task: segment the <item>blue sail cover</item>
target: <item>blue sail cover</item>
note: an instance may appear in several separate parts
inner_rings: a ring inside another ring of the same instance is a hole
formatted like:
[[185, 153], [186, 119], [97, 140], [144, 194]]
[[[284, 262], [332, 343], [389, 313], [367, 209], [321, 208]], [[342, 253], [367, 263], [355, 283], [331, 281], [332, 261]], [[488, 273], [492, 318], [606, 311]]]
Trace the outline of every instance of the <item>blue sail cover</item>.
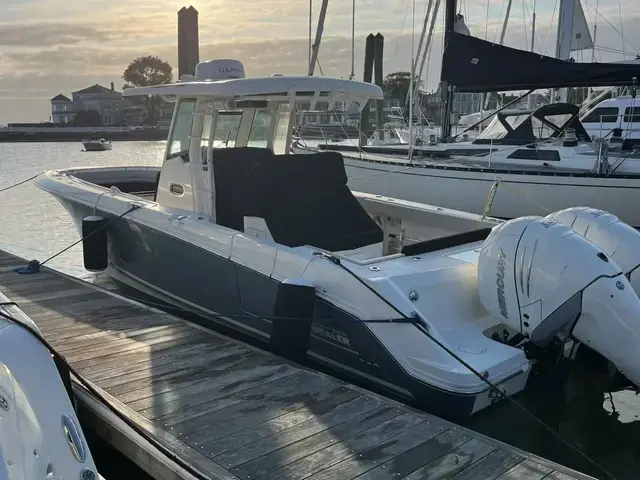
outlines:
[[466, 92], [478, 92], [524, 90], [546, 88], [601, 86], [631, 86], [634, 77], [640, 79], [640, 65], [620, 63], [576, 63], [500, 45], [471, 36], [449, 31], [447, 42], [444, 51], [441, 79], [456, 87], [457, 91]]

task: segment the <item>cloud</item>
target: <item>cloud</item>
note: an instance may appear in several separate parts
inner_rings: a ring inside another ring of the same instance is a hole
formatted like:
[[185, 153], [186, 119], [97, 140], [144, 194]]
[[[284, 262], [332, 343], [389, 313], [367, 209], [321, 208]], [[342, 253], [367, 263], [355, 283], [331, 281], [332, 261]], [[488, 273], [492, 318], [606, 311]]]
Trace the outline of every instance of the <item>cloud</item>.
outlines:
[[[42, 120], [49, 117], [49, 99], [61, 92], [66, 94], [95, 83], [106, 85], [112, 80], [120, 89], [122, 73], [131, 60], [142, 55], [158, 55], [177, 68], [177, 7], [183, 6], [171, 0], [137, 0], [134, 5], [123, 0], [84, 0], [80, 2], [65, 0], [19, 0], [10, 4], [0, 24], [0, 124], [11, 121]], [[226, 0], [195, 0], [189, 3], [199, 10], [200, 58], [236, 58], [244, 63], [248, 75], [305, 74], [307, 69], [308, 1], [262, 0], [258, 9], [250, 2], [230, 2]], [[410, 69], [411, 31], [415, 30], [416, 42], [421, 30], [426, 1], [417, 2], [415, 22], [412, 26], [411, 0], [356, 0], [356, 41], [355, 66], [356, 78], [361, 78], [365, 35], [381, 31], [385, 36], [385, 72]], [[333, 0], [329, 4], [319, 59], [321, 69], [327, 75], [345, 77], [351, 72], [351, 0]], [[502, 27], [502, 0], [490, 0], [489, 24], [485, 26], [487, 0], [466, 0], [460, 5], [473, 35], [496, 40]], [[599, 11], [614, 27], [601, 20], [598, 24], [598, 44], [609, 50], [596, 53], [596, 60], [601, 61], [622, 59], [611, 50], [623, 50], [617, 30], [620, 26], [617, 1], [599, 0]], [[555, 49], [555, 24], [557, 17], [552, 0], [538, 0], [536, 50], [551, 54]], [[530, 23], [515, 1], [504, 44], [525, 49], [530, 39]], [[427, 88], [434, 89], [439, 78], [442, 48], [442, 18], [436, 20], [432, 51], [428, 63]], [[640, 46], [640, 34], [636, 27], [640, 22], [640, 4], [635, 0], [621, 0], [624, 14], [623, 31], [632, 43]], [[582, 0], [589, 25], [593, 25], [595, 11], [589, 7], [596, 0]], [[320, 1], [314, 3], [313, 32], [314, 36]], [[590, 61], [591, 52], [584, 52], [577, 60]], [[626, 44], [625, 51], [635, 52], [631, 44]]]
[[43, 23], [9, 24], [0, 25], [0, 46], [4, 46], [17, 47], [21, 46], [28, 47], [41, 47], [45, 45], [64, 45], [77, 44], [87, 40], [94, 41], [104, 41], [109, 40], [109, 36], [104, 31], [96, 30], [89, 26], [60, 22], [62, 23]]

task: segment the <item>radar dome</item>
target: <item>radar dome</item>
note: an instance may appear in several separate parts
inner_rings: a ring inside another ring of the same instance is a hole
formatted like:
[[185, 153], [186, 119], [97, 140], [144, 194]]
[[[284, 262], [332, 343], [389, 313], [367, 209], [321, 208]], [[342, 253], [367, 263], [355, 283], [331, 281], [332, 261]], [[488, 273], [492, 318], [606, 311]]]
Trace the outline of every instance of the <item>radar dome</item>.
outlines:
[[217, 59], [198, 63], [195, 70], [195, 79], [198, 81], [213, 80], [223, 80], [245, 78], [245, 74], [243, 64], [239, 61], [231, 59]]

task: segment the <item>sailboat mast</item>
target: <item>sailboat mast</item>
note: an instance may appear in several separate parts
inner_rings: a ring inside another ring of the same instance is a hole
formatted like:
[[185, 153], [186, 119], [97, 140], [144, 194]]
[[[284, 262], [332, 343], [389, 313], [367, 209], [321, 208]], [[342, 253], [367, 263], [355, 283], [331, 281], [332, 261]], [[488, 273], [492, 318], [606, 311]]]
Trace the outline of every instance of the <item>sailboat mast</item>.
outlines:
[[[415, 31], [415, 0], [413, 0], [412, 24], [411, 49], [412, 50], [411, 61], [409, 92], [409, 160], [412, 161], [413, 145], [413, 137], [412, 133], [413, 121], [413, 90], [414, 86], [415, 64], [415, 37], [414, 39]], [[426, 26], [426, 20], [425, 22], [425, 28]], [[423, 32], [424, 34], [424, 27]]]
[[508, 0], [507, 8], [504, 20], [500, 38], [500, 45], [503, 45], [506, 32], [510, 15], [510, 13], [512, 5], [512, 0]]
[[[533, 5], [532, 19], [531, 42], [531, 52], [535, 52], [535, 39], [536, 17], [536, 4], [535, 0], [534, 0]], [[532, 110], [535, 106], [537, 98], [537, 93], [531, 93], [528, 97], [528, 108]]]
[[311, 56], [308, 74], [308, 76], [313, 76], [318, 55], [321, 41], [328, 3], [328, 0], [323, 0], [320, 11], [316, 33], [315, 40], [311, 48]]
[[[556, 50], [556, 58], [563, 60], [569, 60], [571, 56], [571, 47], [573, 31], [573, 26], [575, 11], [576, 0], [560, 0], [558, 19], [558, 24]], [[558, 90], [559, 102], [567, 102], [568, 91], [567, 88], [562, 88]], [[553, 97], [549, 99], [553, 104]]]
[[[453, 96], [448, 81], [442, 81], [441, 86], [443, 95], [442, 134], [443, 141], [447, 141], [451, 135], [451, 114], [452, 100]], [[445, 19], [444, 46], [444, 52], [448, 48], [450, 33], [454, 31], [457, 0], [446, 0]]]
[[355, 76], [355, 0], [352, 0], [352, 34], [351, 57], [351, 72], [349, 78], [351, 80], [353, 80]]
[[312, 24], [313, 0], [309, 0], [309, 11], [308, 34], [308, 71], [311, 70], [311, 66], [312, 44]]
[[[426, 13], [423, 21], [423, 25], [421, 34], [420, 39], [418, 45], [418, 50], [414, 59], [412, 55], [412, 71], [415, 72], [415, 66], [417, 59], [421, 54], [423, 50], [423, 46], [427, 29], [429, 15], [432, 7], [433, 0], [429, 0]], [[407, 93], [405, 100], [405, 108], [410, 101], [412, 93], [412, 88]]]

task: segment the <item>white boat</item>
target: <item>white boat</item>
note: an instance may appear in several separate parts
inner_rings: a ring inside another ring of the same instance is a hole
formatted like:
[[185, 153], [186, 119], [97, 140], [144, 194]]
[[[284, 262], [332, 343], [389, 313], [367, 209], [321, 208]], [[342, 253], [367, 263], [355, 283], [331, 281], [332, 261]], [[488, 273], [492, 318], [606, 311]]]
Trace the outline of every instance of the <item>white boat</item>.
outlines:
[[[343, 153], [350, 188], [357, 191], [388, 196], [508, 219], [526, 215], [540, 215], [576, 205], [584, 205], [609, 211], [635, 227], [640, 227], [640, 211], [635, 207], [640, 201], [640, 151], [618, 131], [594, 141], [578, 119], [579, 107], [557, 102], [532, 111], [500, 111], [486, 130], [474, 141], [439, 143], [435, 138], [426, 145], [416, 146], [409, 158], [407, 146], [397, 145], [366, 146], [320, 145], [316, 147]], [[626, 86], [635, 89], [635, 81], [640, 75], [640, 67], [632, 64], [575, 63], [503, 46], [454, 31], [453, 25], [446, 30], [442, 80], [460, 92], [523, 90], [577, 86]], [[299, 142], [292, 147], [298, 154], [314, 149]]]
[[111, 150], [112, 146], [111, 141], [106, 140], [103, 138], [94, 138], [90, 140], [83, 140], [83, 145], [86, 151], [100, 151]]
[[[640, 100], [630, 96], [620, 96], [603, 100], [583, 114], [580, 119], [589, 135], [593, 138], [606, 138], [612, 136], [615, 129], [620, 129], [620, 137], [629, 147], [624, 150], [630, 150], [636, 145], [640, 145]], [[639, 110], [639, 115], [635, 116], [635, 110]]]
[[[6, 297], [0, 294], [0, 479], [74, 479], [97, 480], [99, 475], [65, 385], [48, 349], [29, 331], [22, 325], [26, 325], [39, 334], [37, 325]], [[6, 316], [19, 321], [10, 321]]]
[[[387, 153], [390, 147], [363, 147], [364, 153], [355, 153], [353, 148], [319, 144], [318, 149], [337, 151], [343, 154], [350, 188], [357, 191], [394, 197], [480, 214], [488, 212], [492, 216], [508, 219], [526, 215], [541, 215], [575, 205], [584, 205], [609, 211], [635, 227], [640, 227], [640, 212], [634, 207], [640, 200], [640, 155], [615, 143], [613, 139], [607, 140], [608, 154], [597, 154], [584, 128], [577, 118], [579, 108], [570, 104], [551, 104], [532, 111], [504, 111], [498, 114], [491, 124], [475, 141], [454, 143], [438, 143], [415, 148], [413, 159]], [[293, 147], [298, 154], [315, 150], [298, 142]]]
[[[508, 223], [492, 218], [348, 190], [342, 155], [332, 152], [293, 156], [290, 151], [294, 104], [304, 98], [364, 104], [383, 95], [379, 87], [366, 83], [322, 77], [229, 78], [245, 70], [239, 62], [226, 60], [198, 63], [195, 77], [176, 84], [125, 90], [125, 95], [158, 95], [177, 102], [162, 167], [100, 167], [48, 171], [36, 179], [37, 186], [53, 195], [68, 211], [80, 231], [100, 225], [105, 228], [85, 240], [85, 266], [107, 271], [113, 278], [143, 292], [258, 339], [295, 358], [312, 359], [450, 418], [463, 417], [484, 409], [502, 397], [498, 390], [510, 396], [524, 389], [536, 359], [526, 345], [562, 351], [567, 342], [583, 342], [616, 365], [635, 384], [640, 382], [640, 300], [620, 267], [593, 243], [561, 223], [539, 217], [518, 219]], [[151, 196], [135, 194], [141, 190], [155, 192]]]

